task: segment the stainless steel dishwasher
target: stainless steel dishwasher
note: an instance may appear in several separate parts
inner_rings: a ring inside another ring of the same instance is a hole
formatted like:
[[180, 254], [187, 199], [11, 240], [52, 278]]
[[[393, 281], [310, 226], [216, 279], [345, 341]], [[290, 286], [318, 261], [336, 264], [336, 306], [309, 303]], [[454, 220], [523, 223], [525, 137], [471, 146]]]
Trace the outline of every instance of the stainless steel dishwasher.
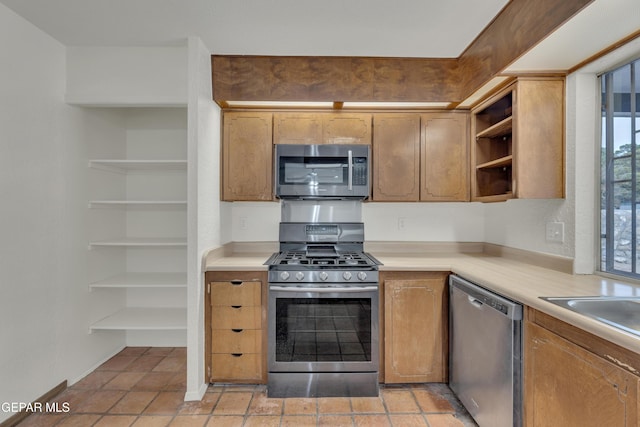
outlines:
[[456, 275], [451, 275], [449, 280], [450, 284], [449, 367], [449, 380], [451, 388], [480, 427], [522, 427], [522, 305], [491, 292]]

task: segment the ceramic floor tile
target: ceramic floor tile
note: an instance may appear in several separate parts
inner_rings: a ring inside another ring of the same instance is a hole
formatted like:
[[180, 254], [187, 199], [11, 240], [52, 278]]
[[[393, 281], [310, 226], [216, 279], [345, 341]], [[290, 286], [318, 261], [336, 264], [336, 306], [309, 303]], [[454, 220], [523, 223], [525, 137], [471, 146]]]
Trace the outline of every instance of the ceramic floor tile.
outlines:
[[133, 414], [137, 415], [142, 413], [158, 394], [157, 392], [139, 392], [133, 391], [129, 392], [112, 407], [109, 413], [114, 414]]
[[160, 392], [157, 396], [147, 407], [144, 412], [146, 414], [152, 414], [163, 415], [176, 414], [183, 404], [184, 402], [184, 393], [180, 392]]
[[453, 413], [454, 411], [453, 407], [447, 399], [441, 395], [429, 390], [417, 389], [413, 389], [412, 391], [422, 411], [427, 412], [442, 412]]
[[352, 409], [354, 413], [385, 413], [385, 409], [381, 399], [377, 397], [357, 397], [355, 398], [351, 398], [351, 403]]
[[71, 412], [84, 413], [107, 413], [126, 393], [125, 391], [99, 390], [94, 393], [78, 405], [77, 408], [71, 408]]
[[122, 350], [119, 354], [119, 355], [124, 356], [140, 356], [146, 353], [151, 347], [126, 347], [126, 348]]
[[176, 348], [174, 347], [151, 347], [143, 354], [148, 355], [152, 355], [167, 356], [173, 352]]
[[248, 410], [248, 414], [253, 415], [275, 415], [280, 416], [283, 412], [284, 400], [279, 398], [268, 398], [265, 390], [258, 392], [254, 393], [250, 406]]
[[314, 415], [284, 415], [281, 419], [281, 427], [317, 427], [317, 417]]
[[380, 397], [326, 398], [269, 398], [266, 385], [214, 384], [209, 386], [201, 401], [185, 403], [186, 379], [186, 348], [129, 347], [111, 358], [97, 369], [53, 399], [57, 403], [66, 403], [70, 409], [69, 414], [34, 414], [24, 420], [19, 427], [109, 426], [160, 427], [172, 426], [215, 427], [291, 427], [317, 426], [324, 427], [478, 427], [446, 384], [435, 383], [380, 386]]
[[183, 371], [186, 372], [186, 359], [182, 357], [166, 357], [156, 365], [152, 370], [155, 372], [179, 372]]
[[176, 374], [169, 372], [149, 372], [140, 380], [132, 387], [132, 390], [143, 391], [163, 391], [171, 381]]
[[133, 388], [133, 386], [145, 376], [145, 372], [123, 372], [117, 374], [112, 380], [107, 383], [102, 387], [103, 389], [122, 390], [129, 390]]
[[118, 372], [110, 371], [94, 371], [70, 387], [76, 389], [90, 389], [94, 390], [100, 388], [111, 380], [118, 375]]
[[313, 415], [317, 414], [317, 399], [313, 398], [288, 398], [284, 400], [284, 415]]
[[173, 418], [173, 416], [144, 415], [140, 415], [137, 419], [132, 425], [132, 427], [165, 427], [169, 425]]
[[407, 389], [402, 390], [392, 389], [383, 389], [380, 391], [387, 409], [391, 413], [419, 413], [420, 409], [417, 404], [411, 391]]
[[323, 427], [353, 427], [353, 420], [351, 415], [318, 415], [318, 426]]
[[179, 415], [174, 418], [169, 425], [171, 427], [203, 427], [208, 421], [208, 415]]
[[213, 411], [213, 415], [244, 415], [248, 408], [253, 395], [251, 392], [225, 392], [220, 397]]
[[57, 424], [59, 421], [68, 416], [65, 414], [48, 414], [35, 414], [31, 415], [24, 420], [18, 425], [21, 427], [51, 427]]
[[143, 355], [139, 357], [126, 367], [126, 371], [131, 372], [136, 372], [140, 371], [143, 372], [147, 372], [151, 371], [165, 358], [164, 356], [148, 355]]
[[105, 362], [96, 369], [99, 371], [104, 371], [102, 370], [111, 371], [123, 371], [132, 363], [139, 357], [135, 356], [123, 356], [118, 354]]
[[387, 415], [354, 415], [354, 425], [357, 427], [391, 427], [390, 421]]
[[93, 427], [128, 427], [132, 425], [136, 420], [137, 416], [125, 415], [106, 415], [99, 419], [97, 423]]
[[214, 415], [210, 417], [206, 427], [242, 427], [244, 420], [244, 416], [222, 416]]
[[465, 427], [465, 423], [461, 420], [456, 418], [453, 414], [427, 414], [426, 417], [428, 421], [430, 427]]
[[423, 415], [419, 414], [390, 414], [389, 416], [391, 423], [393, 427], [430, 427], [427, 423]]
[[243, 427], [280, 427], [281, 420], [281, 416], [269, 415], [252, 415], [248, 416], [244, 422]]
[[321, 414], [351, 414], [351, 404], [349, 398], [337, 398], [331, 397], [329, 398], [318, 398], [317, 402], [318, 408], [318, 412]]
[[188, 401], [183, 404], [178, 413], [178, 415], [207, 415], [211, 413], [220, 396], [220, 393], [206, 393], [200, 401]]
[[59, 424], [55, 426], [66, 427], [85, 427], [93, 425], [101, 416], [93, 414], [73, 414], [63, 419]]

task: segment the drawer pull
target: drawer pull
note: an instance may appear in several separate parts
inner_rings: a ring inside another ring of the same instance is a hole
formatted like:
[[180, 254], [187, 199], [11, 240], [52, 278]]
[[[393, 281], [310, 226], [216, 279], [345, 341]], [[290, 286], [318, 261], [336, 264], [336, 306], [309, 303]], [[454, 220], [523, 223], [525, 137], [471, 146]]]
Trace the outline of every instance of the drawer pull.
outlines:
[[243, 329], [233, 329], [231, 330], [235, 333], [239, 333], [243, 331]]
[[242, 353], [231, 353], [232, 356], [237, 358], [242, 356], [244, 354]]
[[232, 280], [230, 281], [232, 285], [236, 286], [239, 285], [240, 285], [244, 282], [241, 280]]
[[240, 305], [232, 305], [231, 307], [235, 309], [239, 309], [243, 307]]

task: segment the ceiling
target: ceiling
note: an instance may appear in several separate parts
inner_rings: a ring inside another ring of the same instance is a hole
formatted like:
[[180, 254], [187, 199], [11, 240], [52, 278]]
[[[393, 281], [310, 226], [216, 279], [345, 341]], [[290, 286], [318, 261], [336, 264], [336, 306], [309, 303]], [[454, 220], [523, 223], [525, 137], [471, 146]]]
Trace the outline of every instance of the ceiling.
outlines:
[[[199, 36], [213, 54], [267, 55], [338, 56], [457, 58], [509, 0], [340, 0], [38, 0], [0, 0], [5, 5], [65, 45], [70, 46], [120, 46], [173, 45], [181, 43], [189, 36]], [[619, 40], [640, 30], [640, 0], [596, 0], [527, 54], [508, 67], [507, 71], [566, 70]]]

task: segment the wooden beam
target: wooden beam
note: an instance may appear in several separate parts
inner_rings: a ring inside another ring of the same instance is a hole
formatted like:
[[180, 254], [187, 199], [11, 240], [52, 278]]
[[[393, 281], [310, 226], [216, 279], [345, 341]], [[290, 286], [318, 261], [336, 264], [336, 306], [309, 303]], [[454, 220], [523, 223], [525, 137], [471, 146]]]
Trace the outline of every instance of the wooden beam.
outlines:
[[212, 55], [213, 81], [213, 96], [215, 100], [227, 100], [244, 101], [251, 100], [274, 101], [412, 101], [447, 101], [461, 97], [456, 84], [457, 76], [457, 59], [383, 58], [357, 57], [228, 56]]
[[263, 56], [212, 55], [213, 99], [219, 103], [230, 100], [237, 101], [328, 101], [449, 102], [454, 105], [462, 101], [572, 17], [594, 0], [511, 0], [496, 17], [458, 58], [410, 58]]
[[470, 45], [459, 58], [460, 73], [462, 86], [461, 92], [465, 97], [470, 95], [493, 77], [497, 75], [513, 62], [541, 41], [594, 0], [511, 0], [496, 17]]

